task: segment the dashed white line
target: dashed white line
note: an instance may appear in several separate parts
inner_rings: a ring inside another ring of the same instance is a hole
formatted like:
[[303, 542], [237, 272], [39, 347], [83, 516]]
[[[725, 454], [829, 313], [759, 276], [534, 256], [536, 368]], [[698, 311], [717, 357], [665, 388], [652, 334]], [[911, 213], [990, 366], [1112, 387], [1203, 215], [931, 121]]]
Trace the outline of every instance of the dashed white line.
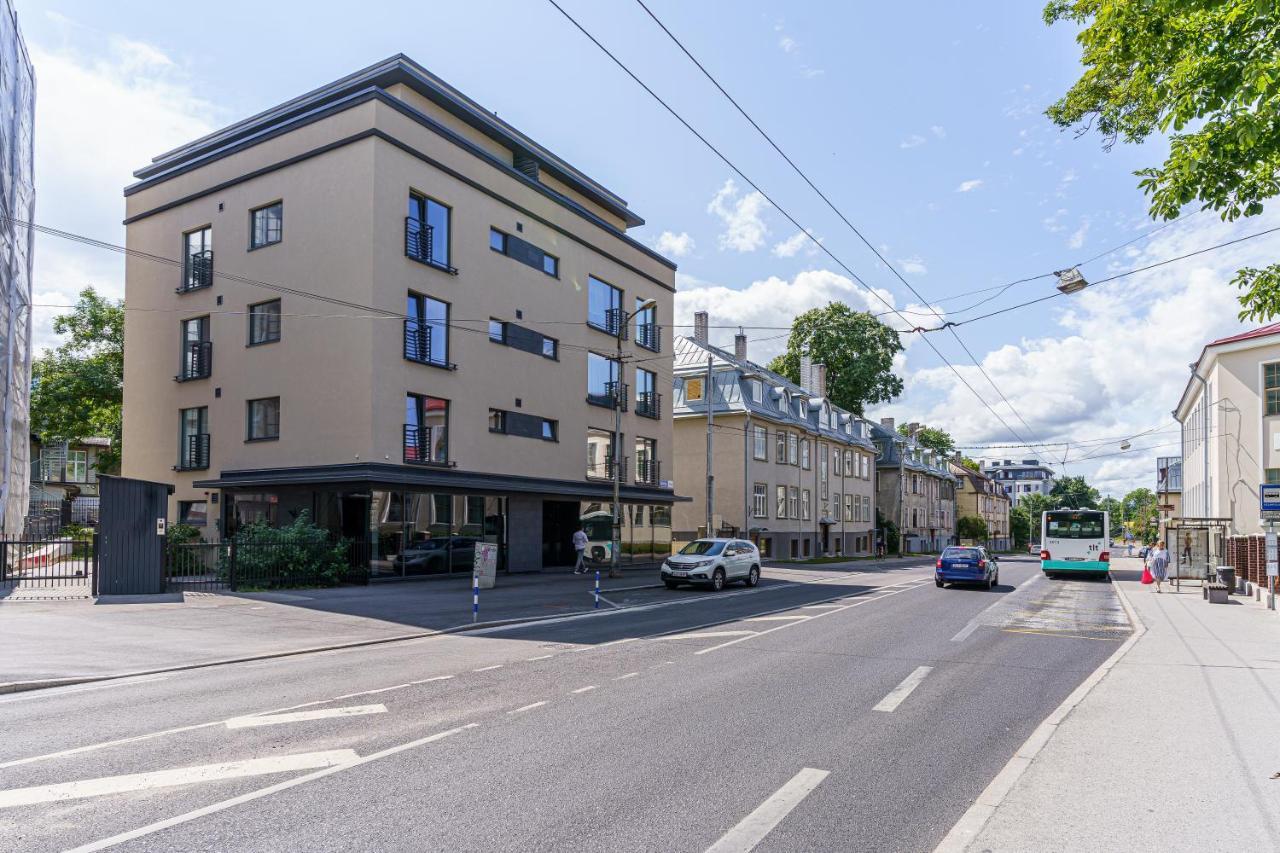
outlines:
[[572, 694], [580, 694], [596, 690], [598, 686], [594, 685], [591, 685], [583, 687], [571, 691]]
[[530, 662], [548, 659], [554, 657], [554, 654], [547, 654], [543, 655], [529, 658], [525, 659]]
[[640, 672], [631, 672], [616, 677], [612, 680], [619, 681], [629, 679], [638, 676]]
[[225, 723], [226, 728], [230, 730], [326, 719], [387, 713], [387, 707], [381, 703], [372, 705], [354, 706], [279, 714], [245, 716], [228, 719]]
[[532, 710], [546, 705], [548, 701], [540, 701], [506, 712], [509, 714], [518, 714]]
[[495, 670], [505, 666], [502, 664], [497, 664], [472, 670], [472, 672], [483, 672]]
[[742, 620], [747, 622], [758, 621], [788, 621], [805, 620], [813, 618], [809, 615], [795, 614], [797, 615], [771, 615], [752, 617], [748, 617]]
[[0, 808], [11, 807], [86, 798], [110, 794], [138, 791], [195, 783], [337, 766], [351, 763], [359, 757], [353, 749], [339, 749], [326, 751], [279, 756], [117, 776], [0, 791]]
[[876, 711], [892, 712], [912, 693], [932, 670], [932, 666], [919, 666], [896, 687], [878, 703], [872, 708]]
[[708, 849], [705, 853], [747, 853], [752, 850], [829, 775], [828, 771], [811, 768], [804, 768]]
[[680, 640], [706, 638], [727, 637], [740, 637], [756, 635], [759, 632], [748, 630], [730, 630], [726, 631], [715, 631], [697, 632], [667, 635], [659, 637], [656, 639], [669, 640]]

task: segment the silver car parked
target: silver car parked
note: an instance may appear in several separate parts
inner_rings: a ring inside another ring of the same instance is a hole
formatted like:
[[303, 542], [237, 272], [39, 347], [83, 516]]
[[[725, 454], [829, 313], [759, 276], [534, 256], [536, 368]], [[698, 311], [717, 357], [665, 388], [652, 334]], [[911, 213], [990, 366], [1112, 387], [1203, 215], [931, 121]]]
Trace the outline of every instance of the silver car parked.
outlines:
[[662, 580], [669, 589], [674, 589], [683, 583], [708, 586], [718, 591], [731, 581], [741, 581], [748, 587], [757, 586], [760, 574], [760, 556], [757, 548], [751, 541], [723, 538], [704, 538], [688, 543], [684, 548], [664, 561], [661, 571]]

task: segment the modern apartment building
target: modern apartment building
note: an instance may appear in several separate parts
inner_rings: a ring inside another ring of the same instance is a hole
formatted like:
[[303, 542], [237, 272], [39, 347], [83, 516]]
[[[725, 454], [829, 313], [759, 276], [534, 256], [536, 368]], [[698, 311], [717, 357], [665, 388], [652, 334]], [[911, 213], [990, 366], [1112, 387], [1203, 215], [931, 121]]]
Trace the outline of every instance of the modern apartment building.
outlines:
[[869, 438], [867, 421], [829, 402], [823, 365], [802, 361], [802, 383], [796, 384], [748, 359], [746, 336], [739, 331], [732, 354], [708, 343], [708, 315], [697, 313], [693, 338], [676, 338], [674, 380], [675, 455], [680, 492], [693, 500], [675, 505], [675, 538], [678, 543], [706, 534], [707, 416], [710, 407], [712, 418], [712, 532], [751, 537], [766, 558], [797, 559], [828, 555], [868, 555], [875, 549], [875, 449]]
[[21, 224], [34, 221], [33, 136], [35, 93], [34, 74], [11, 0], [4, 0], [0, 12], [0, 418], [0, 533], [11, 535], [21, 534], [29, 503], [29, 455], [32, 316], [31, 311], [33, 231]]
[[894, 418], [882, 418], [880, 424], [872, 424], [871, 437], [878, 451], [876, 462], [878, 504], [885, 521], [894, 523], [898, 527], [902, 552], [931, 552], [939, 550], [955, 542], [956, 508], [955, 478], [950, 471], [948, 461], [916, 441], [913, 430], [906, 436], [896, 432]]
[[1052, 469], [1035, 459], [1025, 459], [1018, 462], [1007, 460], [982, 462], [983, 472], [996, 481], [1015, 506], [1027, 494], [1039, 494], [1047, 496], [1051, 491], [1055, 482]]
[[[174, 483], [172, 517], [206, 521], [205, 536], [225, 536], [249, 522], [288, 523], [304, 511], [331, 530], [369, 546], [374, 577], [469, 570], [477, 540], [501, 545], [500, 569], [531, 570], [572, 564], [571, 535], [584, 524], [596, 559], [609, 560], [614, 460], [622, 476], [623, 560], [647, 559], [670, 548], [672, 417], [657, 388], [673, 364], [662, 324], [671, 322], [675, 265], [626, 234], [643, 221], [619, 197], [411, 60], [398, 55], [154, 158], [126, 190], [128, 247], [177, 265], [134, 254], [127, 261], [123, 474]], [[615, 436], [615, 405], [623, 408]]]
[[[1253, 534], [1262, 532], [1259, 485], [1280, 483], [1280, 322], [1208, 343], [1194, 365], [1173, 415], [1181, 426], [1181, 499], [1175, 521], [1222, 519], [1227, 534]], [[1157, 483], [1157, 497], [1165, 504], [1165, 497]]]
[[1013, 543], [1010, 527], [1011, 498], [995, 481], [984, 473], [969, 468], [953, 459], [949, 464], [950, 470], [956, 481], [955, 502], [955, 513], [957, 524], [962, 517], [971, 516], [983, 519], [987, 527], [987, 538], [985, 544], [997, 551], [1009, 550]]

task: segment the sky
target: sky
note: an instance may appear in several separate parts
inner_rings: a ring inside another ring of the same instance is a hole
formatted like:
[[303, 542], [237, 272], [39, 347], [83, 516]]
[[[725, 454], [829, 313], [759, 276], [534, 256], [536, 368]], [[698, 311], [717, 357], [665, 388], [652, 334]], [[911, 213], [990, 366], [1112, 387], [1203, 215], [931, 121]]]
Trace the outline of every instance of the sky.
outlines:
[[[164, 151], [399, 52], [410, 56], [627, 200], [647, 224], [630, 233], [678, 263], [675, 333], [689, 334], [694, 310], [710, 312], [713, 342], [727, 343], [743, 325], [752, 359], [763, 363], [782, 350], [791, 317], [834, 300], [881, 313], [888, 303], [923, 325], [936, 325], [933, 309], [954, 321], [1055, 292], [1050, 272], [1077, 264], [1091, 282], [1280, 224], [1275, 212], [1230, 224], [1193, 208], [1155, 234], [1133, 171], [1163, 161], [1165, 140], [1104, 150], [1100, 138], [1057, 129], [1043, 112], [1081, 73], [1073, 28], [1045, 26], [1035, 3], [885, 4], [645, 0], [649, 7], [920, 294], [914, 296], [754, 131], [633, 0], [559, 0], [560, 4], [840, 260], [835, 262], [623, 73], [546, 0], [474, 0], [468, 3], [368, 2], [359, 25], [337, 4], [224, 1], [194, 17], [175, 3], [14, 0], [37, 76], [36, 167], [38, 223], [119, 244], [124, 242], [122, 190], [136, 170]], [[1155, 456], [1179, 453], [1172, 411], [1204, 342], [1243, 329], [1230, 280], [1236, 268], [1275, 261], [1278, 233], [960, 327], [931, 339], [952, 370], [917, 334], [903, 334], [903, 396], [867, 413], [946, 428], [971, 457], [1045, 460], [1113, 495], [1155, 483]], [[122, 297], [124, 264], [120, 255], [41, 235], [36, 244], [35, 301], [38, 306], [68, 306], [85, 285]], [[35, 316], [37, 349], [57, 343], [50, 326], [57, 307], [39, 307]], [[1004, 291], [958, 295], [1037, 276]]]

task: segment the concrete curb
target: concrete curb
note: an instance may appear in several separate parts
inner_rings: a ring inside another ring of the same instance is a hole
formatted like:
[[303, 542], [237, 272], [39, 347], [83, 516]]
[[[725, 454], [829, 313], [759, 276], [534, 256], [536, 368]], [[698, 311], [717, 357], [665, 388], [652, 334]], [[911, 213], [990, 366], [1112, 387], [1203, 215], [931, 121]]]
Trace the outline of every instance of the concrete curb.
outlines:
[[1057, 728], [1132, 648], [1147, 630], [1118, 583], [1113, 581], [1113, 586], [1134, 628], [1134, 633], [1092, 673], [1039, 725], [934, 849], [933, 853], [964, 853], [974, 841], [1019, 780], [1055, 734]]

